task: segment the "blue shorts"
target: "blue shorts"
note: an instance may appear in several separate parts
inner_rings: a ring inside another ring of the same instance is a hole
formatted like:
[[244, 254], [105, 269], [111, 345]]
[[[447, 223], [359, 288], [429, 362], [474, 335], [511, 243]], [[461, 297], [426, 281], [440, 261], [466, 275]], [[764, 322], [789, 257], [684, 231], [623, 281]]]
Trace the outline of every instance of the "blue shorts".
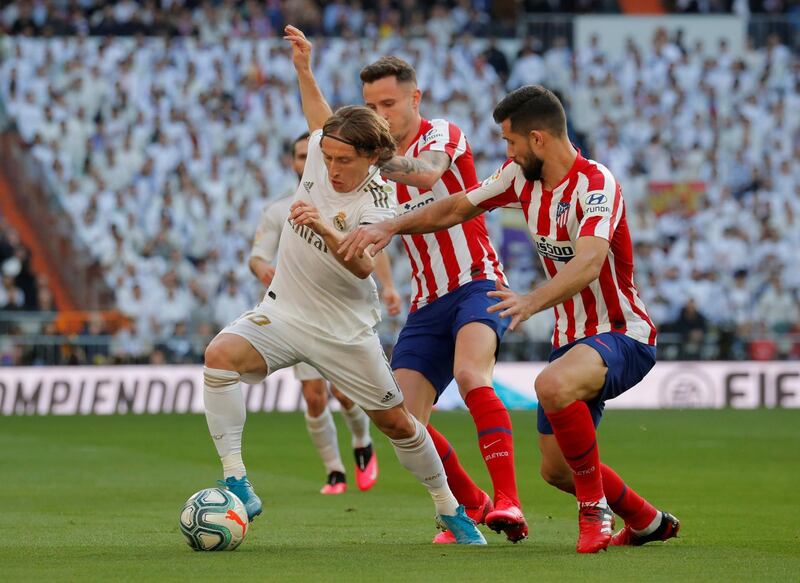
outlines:
[[[596, 350], [606, 364], [607, 371], [604, 385], [599, 395], [587, 404], [592, 415], [595, 427], [599, 425], [606, 401], [615, 398], [640, 382], [656, 363], [656, 347], [639, 342], [621, 333], [607, 332], [581, 339], [556, 349], [550, 353], [549, 362], [555, 361], [577, 344], [584, 344]], [[540, 434], [552, 434], [553, 430], [540, 405], [537, 411], [537, 427]]]
[[393, 350], [391, 364], [393, 370], [404, 368], [421, 372], [436, 390], [435, 402], [453, 379], [454, 354], [457, 332], [465, 325], [472, 322], [480, 322], [490, 327], [497, 335], [497, 348], [510, 322], [510, 318], [502, 318], [496, 313], [488, 313], [486, 309], [500, 300], [488, 297], [487, 292], [495, 290], [495, 281], [479, 280], [463, 285], [410, 314]]

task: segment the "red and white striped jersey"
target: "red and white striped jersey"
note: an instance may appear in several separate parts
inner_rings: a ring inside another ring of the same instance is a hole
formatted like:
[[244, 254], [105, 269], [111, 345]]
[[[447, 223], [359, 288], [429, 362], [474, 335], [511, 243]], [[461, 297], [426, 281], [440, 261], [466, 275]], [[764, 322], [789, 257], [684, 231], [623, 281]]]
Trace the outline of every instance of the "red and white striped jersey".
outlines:
[[509, 160], [493, 175], [468, 193], [468, 197], [473, 204], [489, 210], [500, 207], [521, 208], [548, 278], [553, 278], [575, 254], [575, 246], [579, 237], [590, 236], [600, 237], [610, 242], [610, 248], [599, 277], [573, 297], [554, 307], [556, 319], [553, 344], [556, 348], [582, 338], [609, 331], [622, 333], [640, 342], [656, 345], [656, 330], [635, 287], [633, 279], [633, 249], [620, 187], [606, 166], [584, 158], [578, 153], [575, 162], [561, 183], [552, 191], [543, 190], [541, 181], [529, 181], [524, 178], [521, 167]]
[[[402, 239], [410, 261], [412, 270], [412, 291], [410, 311], [412, 312], [463, 285], [472, 281], [485, 279], [505, 281], [498, 255], [491, 243], [483, 217], [479, 216], [464, 223], [432, 234], [403, 235]], [[416, 137], [406, 152], [407, 157], [414, 158], [424, 151], [439, 151], [447, 153], [452, 161], [450, 167], [429, 191], [411, 186], [396, 183], [398, 205], [397, 212], [401, 215], [446, 197], [468, 189], [478, 184], [471, 149], [462, 131], [454, 124], [442, 119], [429, 120], [423, 119]]]

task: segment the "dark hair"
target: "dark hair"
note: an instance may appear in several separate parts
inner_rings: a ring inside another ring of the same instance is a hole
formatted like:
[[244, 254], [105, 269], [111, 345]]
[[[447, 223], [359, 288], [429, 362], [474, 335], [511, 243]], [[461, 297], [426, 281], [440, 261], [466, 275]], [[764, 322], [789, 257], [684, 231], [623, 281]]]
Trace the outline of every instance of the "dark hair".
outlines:
[[296, 138], [292, 143], [291, 153], [293, 158], [295, 157], [296, 153], [296, 147], [299, 142], [303, 141], [308, 140], [310, 136], [309, 132], [305, 132]]
[[511, 130], [516, 133], [525, 135], [534, 130], [543, 130], [557, 136], [563, 136], [567, 133], [565, 112], [559, 99], [553, 92], [540, 85], [528, 85], [515, 90], [502, 99], [495, 108], [493, 114], [494, 121], [499, 124], [508, 119], [510, 120]]
[[392, 56], [384, 56], [373, 63], [364, 67], [360, 73], [360, 78], [363, 84], [372, 83], [381, 79], [392, 76], [396, 78], [397, 82], [411, 82], [416, 84], [416, 72], [412, 65], [402, 59]]
[[332, 116], [328, 118], [323, 127], [323, 136], [327, 135], [353, 146], [360, 155], [370, 157], [374, 155], [378, 156], [377, 165], [381, 165], [393, 157], [396, 149], [396, 143], [389, 130], [389, 125], [387, 121], [372, 110], [366, 107], [353, 105], [340, 108]]

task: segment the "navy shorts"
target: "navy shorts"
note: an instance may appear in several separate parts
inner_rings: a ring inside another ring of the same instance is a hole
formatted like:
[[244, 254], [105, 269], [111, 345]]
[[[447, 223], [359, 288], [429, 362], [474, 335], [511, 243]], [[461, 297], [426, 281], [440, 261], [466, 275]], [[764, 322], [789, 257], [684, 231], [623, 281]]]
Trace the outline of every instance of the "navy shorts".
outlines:
[[435, 402], [453, 379], [454, 354], [457, 332], [465, 325], [472, 322], [481, 322], [496, 332], [498, 346], [510, 322], [510, 318], [502, 318], [496, 313], [488, 313], [486, 309], [500, 300], [488, 297], [486, 293], [496, 289], [494, 280], [476, 280], [461, 286], [410, 314], [393, 350], [391, 364], [393, 370], [404, 368], [421, 372], [436, 390]]
[[[639, 342], [621, 333], [607, 332], [581, 339], [556, 349], [550, 354], [549, 362], [555, 361], [577, 344], [584, 344], [596, 350], [607, 366], [607, 371], [604, 385], [599, 395], [593, 400], [587, 402], [595, 427], [599, 425], [606, 401], [615, 398], [640, 382], [656, 363], [656, 347]], [[553, 430], [540, 405], [537, 411], [537, 427], [540, 434], [552, 434]]]

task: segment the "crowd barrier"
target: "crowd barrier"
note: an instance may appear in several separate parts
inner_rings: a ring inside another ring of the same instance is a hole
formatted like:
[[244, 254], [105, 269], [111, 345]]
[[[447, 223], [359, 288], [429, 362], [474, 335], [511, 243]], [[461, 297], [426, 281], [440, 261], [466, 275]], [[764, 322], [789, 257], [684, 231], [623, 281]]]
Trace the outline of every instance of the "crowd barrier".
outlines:
[[[4, 415], [51, 415], [187, 413], [202, 413], [202, 366], [183, 366], [31, 367], [7, 367], [0, 369], [0, 412]], [[608, 403], [607, 408], [647, 409], [704, 408], [800, 408], [800, 362], [666, 362], [658, 364], [638, 386]], [[301, 410], [303, 406], [299, 383], [290, 369], [278, 371], [257, 385], [243, 385], [247, 409], [252, 412], [289, 411]], [[545, 363], [524, 363], [499, 363], [495, 369], [494, 383], [498, 393], [510, 409], [534, 409], [537, 405], [532, 383]], [[456, 387], [450, 386], [440, 400], [437, 408], [444, 410], [464, 407]], [[332, 399], [331, 404], [334, 410], [338, 404]]]

